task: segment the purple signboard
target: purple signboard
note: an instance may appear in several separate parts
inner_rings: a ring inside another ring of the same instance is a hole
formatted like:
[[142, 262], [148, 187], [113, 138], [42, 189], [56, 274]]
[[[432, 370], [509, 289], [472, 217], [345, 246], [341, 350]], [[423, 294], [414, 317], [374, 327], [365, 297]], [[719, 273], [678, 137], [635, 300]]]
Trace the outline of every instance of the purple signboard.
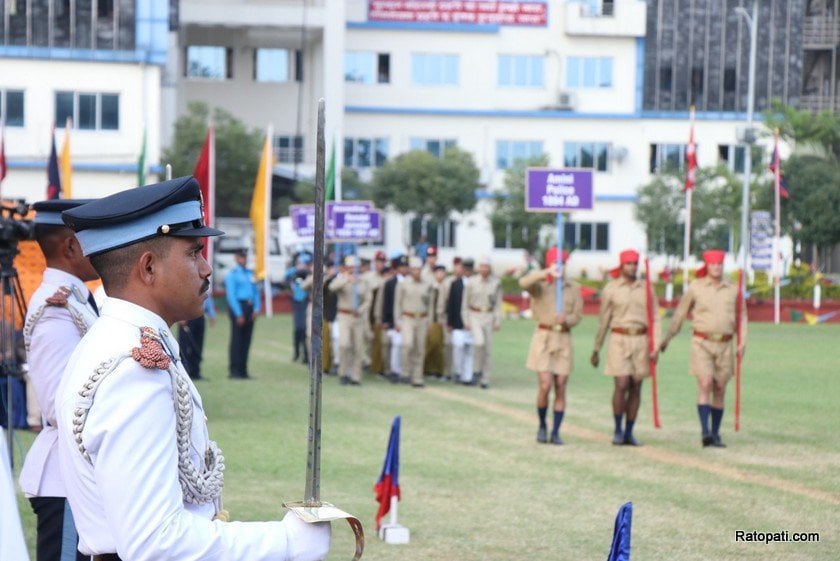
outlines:
[[308, 238], [314, 236], [315, 228], [315, 209], [314, 205], [290, 205], [289, 209], [292, 224], [292, 228], [298, 236]]
[[359, 210], [348, 212], [342, 211], [335, 210], [334, 215], [334, 227], [331, 238], [332, 241], [351, 242], [382, 241], [381, 217], [381, 212], [375, 209]]
[[577, 210], [589, 210], [593, 208], [593, 176], [591, 170], [580, 170], [537, 168], [528, 168], [527, 174], [525, 209], [529, 212], [561, 212]]

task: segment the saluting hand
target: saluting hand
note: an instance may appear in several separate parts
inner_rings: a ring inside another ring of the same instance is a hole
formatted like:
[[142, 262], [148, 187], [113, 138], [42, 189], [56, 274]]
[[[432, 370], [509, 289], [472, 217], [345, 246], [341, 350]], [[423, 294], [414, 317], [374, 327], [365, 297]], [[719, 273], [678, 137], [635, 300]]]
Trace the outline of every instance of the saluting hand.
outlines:
[[597, 368], [599, 365], [600, 360], [599, 359], [599, 355], [598, 351], [593, 351], [593, 352], [590, 358], [590, 362], [592, 366]]

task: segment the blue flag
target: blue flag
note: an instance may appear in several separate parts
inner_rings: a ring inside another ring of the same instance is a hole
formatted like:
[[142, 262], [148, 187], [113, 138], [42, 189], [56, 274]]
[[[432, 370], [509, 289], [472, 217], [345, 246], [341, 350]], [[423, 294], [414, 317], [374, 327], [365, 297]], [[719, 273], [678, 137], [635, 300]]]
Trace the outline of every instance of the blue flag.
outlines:
[[619, 510], [616, 517], [613, 538], [610, 552], [607, 561], [630, 561], [631, 542], [632, 502], [626, 502]]
[[398, 414], [394, 419], [391, 429], [387, 451], [382, 471], [374, 489], [376, 499], [379, 504], [379, 508], [376, 515], [376, 529], [380, 527], [382, 518], [390, 509], [391, 496], [396, 496], [399, 501], [400, 495], [400, 491], [398, 479], [399, 467], [399, 451], [400, 429], [401, 418]]

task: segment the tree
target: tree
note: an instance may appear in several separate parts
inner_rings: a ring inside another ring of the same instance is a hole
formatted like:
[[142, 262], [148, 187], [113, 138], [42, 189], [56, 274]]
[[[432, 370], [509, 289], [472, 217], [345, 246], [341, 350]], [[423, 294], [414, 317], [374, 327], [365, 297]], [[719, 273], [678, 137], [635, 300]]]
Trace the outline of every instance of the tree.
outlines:
[[[691, 250], [697, 257], [706, 249], [728, 247], [731, 238], [733, 250], [739, 247], [741, 195], [742, 185], [739, 179], [724, 166], [698, 168], [692, 199]], [[669, 169], [657, 174], [651, 182], [639, 188], [636, 209], [636, 217], [644, 226], [648, 241], [648, 249], [658, 254], [682, 256], [684, 246], [685, 197], [684, 188], [685, 177], [683, 172]]]
[[[216, 160], [216, 215], [221, 216], [248, 216], [252, 194], [265, 133], [257, 129], [248, 130], [245, 124], [224, 109], [214, 108], [211, 118], [215, 126]], [[175, 120], [173, 144], [162, 152], [163, 162], [171, 164], [174, 177], [192, 174], [206, 135], [208, 125], [211, 120], [209, 106], [202, 102], [189, 102], [186, 114]]]
[[501, 191], [495, 193], [493, 199], [494, 209], [490, 217], [494, 238], [498, 240], [506, 239], [510, 233], [512, 245], [516, 247], [521, 247], [531, 255], [542, 249], [539, 234], [542, 229], [556, 223], [556, 217], [554, 213], [529, 212], [525, 210], [526, 168], [531, 167], [548, 167], [548, 156], [544, 154], [527, 160], [516, 160], [513, 165], [506, 170]]
[[374, 172], [372, 193], [374, 201], [378, 207], [383, 208], [390, 206], [403, 213], [415, 213], [420, 216], [427, 216], [440, 221], [447, 219], [451, 212], [465, 212], [474, 208], [476, 203], [475, 191], [479, 188], [479, 171], [474, 162], [472, 155], [455, 147], [446, 150], [440, 159], [426, 151], [416, 150], [399, 155]]

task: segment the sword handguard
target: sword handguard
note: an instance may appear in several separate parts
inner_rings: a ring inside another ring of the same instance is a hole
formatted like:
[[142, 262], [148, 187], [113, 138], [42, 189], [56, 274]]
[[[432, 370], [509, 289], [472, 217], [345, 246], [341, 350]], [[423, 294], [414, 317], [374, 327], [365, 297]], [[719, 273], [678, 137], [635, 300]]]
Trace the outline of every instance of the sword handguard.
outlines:
[[346, 519], [354, 533], [356, 546], [354, 556], [351, 561], [358, 561], [362, 556], [365, 544], [364, 533], [362, 525], [358, 518], [340, 509], [329, 503], [322, 502], [311, 504], [302, 501], [300, 502], [294, 502], [284, 503], [283, 506], [291, 511], [302, 521], [309, 524], [323, 522], [329, 522], [342, 519]]

